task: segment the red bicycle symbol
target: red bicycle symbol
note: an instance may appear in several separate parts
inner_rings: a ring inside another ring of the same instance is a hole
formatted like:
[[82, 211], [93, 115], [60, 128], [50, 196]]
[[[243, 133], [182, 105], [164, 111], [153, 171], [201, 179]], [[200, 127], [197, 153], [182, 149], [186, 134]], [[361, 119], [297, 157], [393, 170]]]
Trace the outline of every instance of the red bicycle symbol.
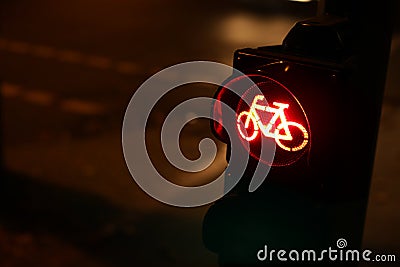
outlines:
[[[248, 141], [254, 140], [260, 132], [267, 138], [273, 138], [278, 146], [285, 150], [294, 152], [303, 149], [307, 144], [309, 140], [309, 135], [306, 129], [301, 124], [291, 121], [287, 121], [285, 110], [289, 108], [289, 105], [277, 102], [273, 102], [273, 107], [266, 105], [260, 105], [258, 101], [262, 101], [266, 98], [262, 95], [256, 95], [253, 100], [252, 104], [249, 111], [242, 111], [237, 118], [237, 127], [242, 138]], [[292, 142], [293, 146], [286, 146], [280, 141], [284, 140], [287, 141], [292, 141], [293, 137], [291, 132], [289, 126], [297, 127], [299, 129], [302, 136], [300, 142]], [[264, 124], [261, 119], [259, 113], [262, 111], [272, 113], [273, 115], [268, 123]], [[250, 135], [247, 134], [247, 128], [248, 130], [251, 122], [253, 126], [253, 133]], [[281, 122], [273, 131], [274, 126], [279, 118]], [[243, 121], [244, 123], [245, 132], [242, 131]]]

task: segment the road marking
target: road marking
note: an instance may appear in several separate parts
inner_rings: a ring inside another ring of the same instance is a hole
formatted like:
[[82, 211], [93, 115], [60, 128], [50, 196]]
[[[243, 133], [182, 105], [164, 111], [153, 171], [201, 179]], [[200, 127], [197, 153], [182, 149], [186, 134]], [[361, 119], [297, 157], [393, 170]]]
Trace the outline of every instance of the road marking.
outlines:
[[106, 106], [100, 103], [78, 99], [73, 98], [67, 99], [61, 99], [55, 95], [49, 92], [42, 90], [30, 89], [24, 88], [18, 85], [4, 82], [5, 83], [0, 84], [0, 89], [1, 95], [5, 98], [16, 98], [32, 104], [43, 106], [51, 107], [59, 109], [65, 112], [84, 115], [97, 115], [102, 114], [106, 112]]
[[129, 62], [120, 62], [116, 64], [116, 70], [121, 73], [127, 74], [132, 73], [137, 73], [139, 70], [138, 66], [136, 64]]
[[25, 54], [45, 59], [52, 59], [67, 63], [84, 65], [88, 67], [101, 69], [104, 70], [109, 69], [127, 75], [135, 75], [143, 72], [136, 63], [125, 61], [118, 61], [102, 56], [86, 54], [78, 51], [61, 49], [39, 44], [32, 44], [25, 42], [1, 38], [0, 39], [0, 50], [1, 50], [17, 54]]
[[13, 84], [7, 83], [2, 83], [1, 88], [1, 92], [2, 96], [10, 98], [13, 97], [17, 97], [21, 92], [21, 88], [18, 86]]
[[49, 93], [43, 91], [33, 90], [28, 90], [30, 91], [25, 91], [23, 94], [23, 98], [27, 101], [31, 103], [32, 103], [44, 106], [52, 105], [54, 102], [54, 96]]
[[29, 52], [30, 46], [27, 44], [22, 42], [12, 41], [8, 43], [8, 50], [11, 52], [20, 54], [24, 54]]
[[103, 113], [104, 109], [104, 107], [103, 106], [96, 103], [89, 102], [76, 99], [68, 99], [70, 100], [65, 100], [61, 102], [60, 108], [65, 111], [67, 111], [73, 113], [89, 115], [94, 115], [98, 114]]
[[97, 68], [106, 69], [110, 68], [112, 65], [112, 61], [109, 59], [104, 57], [94, 56], [88, 56], [86, 60], [87, 65]]
[[55, 53], [58, 58], [58, 60], [65, 62], [72, 63], [79, 63], [82, 61], [83, 55], [80, 53], [75, 51], [69, 50], [60, 50], [62, 51], [58, 51], [58, 53]]
[[35, 45], [33, 46], [32, 47], [32, 51], [31, 55], [47, 59], [50, 58], [55, 57], [56, 55], [56, 50], [48, 46], [40, 45]]

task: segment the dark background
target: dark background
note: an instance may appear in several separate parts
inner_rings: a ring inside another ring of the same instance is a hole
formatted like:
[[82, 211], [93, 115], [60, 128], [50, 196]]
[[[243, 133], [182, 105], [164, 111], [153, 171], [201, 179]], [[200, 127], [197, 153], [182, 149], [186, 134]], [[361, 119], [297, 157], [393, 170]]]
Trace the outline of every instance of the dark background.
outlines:
[[[278, 44], [297, 20], [313, 16], [316, 12], [316, 3], [296, 3], [284, 1], [187, 1], [79, 0], [65, 1], [35, 0], [1, 1], [0, 58], [0, 71], [2, 106], [2, 148], [5, 171], [1, 173], [0, 266], [148, 266], [217, 266], [217, 257], [203, 247], [201, 236], [201, 223], [208, 206], [192, 209], [174, 208], [155, 201], [140, 190], [129, 175], [123, 159], [121, 145], [121, 130], [124, 111], [135, 89], [148, 77], [167, 66], [190, 60], [211, 60], [231, 65], [233, 51], [238, 48]], [[397, 253], [400, 246], [399, 216], [400, 192], [400, 89], [400, 34], [397, 20], [393, 37], [388, 75], [364, 237], [364, 246], [390, 254]], [[192, 86], [171, 95], [159, 104], [151, 118], [154, 131], [150, 131], [149, 143], [157, 147], [157, 131], [169, 108], [182, 98], [200, 95], [212, 96], [216, 88], [208, 86]], [[212, 170], [202, 175], [188, 177], [177, 172], [166, 163], [164, 158], [154, 156], [155, 164], [177, 184], [202, 184], [224, 169], [224, 146], [219, 142], [220, 154]], [[196, 158], [198, 139], [211, 135], [208, 122], [200, 120], [189, 126], [182, 136], [183, 151], [190, 157]]]

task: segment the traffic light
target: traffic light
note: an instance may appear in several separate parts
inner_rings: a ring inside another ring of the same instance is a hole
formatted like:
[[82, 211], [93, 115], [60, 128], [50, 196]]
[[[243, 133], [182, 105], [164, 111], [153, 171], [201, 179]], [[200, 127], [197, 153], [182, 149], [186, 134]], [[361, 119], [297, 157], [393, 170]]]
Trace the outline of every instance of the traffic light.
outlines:
[[[215, 247], [212, 236], [225, 231], [234, 225], [217, 227], [218, 219], [236, 221], [229, 212], [234, 212], [251, 220], [254, 228], [262, 227], [263, 241], [278, 246], [290, 246], [322, 248], [327, 247], [339, 238], [345, 236], [349, 242], [349, 247], [360, 248], [376, 139], [377, 126], [370, 112], [379, 106], [379, 99], [375, 99], [359, 85], [360, 75], [356, 70], [359, 64], [352, 26], [348, 19], [331, 16], [324, 16], [298, 22], [289, 32], [281, 45], [240, 49], [235, 52], [233, 66], [255, 82], [258, 88], [246, 88], [240, 97], [226, 88], [244, 78], [233, 73], [217, 91], [214, 97], [237, 111], [235, 119], [226, 115], [218, 100], [212, 108], [214, 120], [210, 125], [215, 136], [228, 145], [227, 158], [229, 163], [231, 145], [221, 122], [237, 126], [237, 136], [247, 144], [247, 152], [251, 157], [244, 176], [232, 194], [224, 198], [212, 207], [206, 216], [204, 224], [204, 237], [206, 245], [224, 258], [238, 247], [229, 251], [229, 245]], [[257, 164], [266, 164], [272, 167], [262, 186], [251, 197], [247, 190], [252, 174]], [[231, 232], [243, 231], [248, 232], [252, 243], [241, 247], [243, 253], [250, 257], [255, 249], [253, 245], [262, 243], [256, 233], [249, 231], [247, 222]], [[260, 144], [262, 139], [276, 144], [275, 158], [264, 158]]]
[[[317, 191], [324, 187], [324, 194], [337, 196], [338, 191], [354, 198], [354, 193], [360, 185], [354, 175], [359, 172], [359, 164], [365, 156], [365, 149], [369, 145], [363, 142], [371, 129], [360, 123], [365, 108], [352, 81], [352, 73], [355, 61], [353, 45], [350, 41], [351, 29], [347, 19], [326, 16], [300, 22], [295, 25], [285, 38], [282, 45], [242, 49], [235, 52], [234, 59], [234, 67], [244, 73], [254, 81], [263, 94], [259, 95], [254, 88], [248, 88], [240, 98], [222, 86], [218, 89], [215, 98], [230, 105], [236, 112], [236, 118], [227, 118], [218, 103], [213, 108], [214, 121], [212, 127], [214, 134], [229, 146], [229, 141], [219, 121], [224, 120], [238, 124], [237, 134], [245, 141], [250, 143], [249, 152], [255, 162], [262, 162], [273, 166], [270, 180], [275, 179], [274, 172], [284, 173], [289, 185], [293, 185], [293, 175], [296, 185], [313, 182]], [[269, 162], [260, 157], [259, 144], [261, 138], [273, 139], [277, 145], [273, 162]], [[230, 77], [225, 83], [237, 83], [241, 77]], [[282, 175], [277, 179], [283, 180]]]

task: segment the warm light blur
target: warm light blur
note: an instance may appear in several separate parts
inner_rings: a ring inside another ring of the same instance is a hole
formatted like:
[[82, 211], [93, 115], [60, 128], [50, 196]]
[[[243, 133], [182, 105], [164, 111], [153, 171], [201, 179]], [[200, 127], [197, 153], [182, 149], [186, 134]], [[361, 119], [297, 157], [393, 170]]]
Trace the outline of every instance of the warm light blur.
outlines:
[[242, 13], [236, 13], [223, 18], [217, 28], [217, 33], [221, 36], [222, 40], [233, 46], [240, 47], [255, 47], [276, 44], [280, 44], [287, 33], [296, 22], [295, 18], [284, 16], [255, 16], [254, 14]]

